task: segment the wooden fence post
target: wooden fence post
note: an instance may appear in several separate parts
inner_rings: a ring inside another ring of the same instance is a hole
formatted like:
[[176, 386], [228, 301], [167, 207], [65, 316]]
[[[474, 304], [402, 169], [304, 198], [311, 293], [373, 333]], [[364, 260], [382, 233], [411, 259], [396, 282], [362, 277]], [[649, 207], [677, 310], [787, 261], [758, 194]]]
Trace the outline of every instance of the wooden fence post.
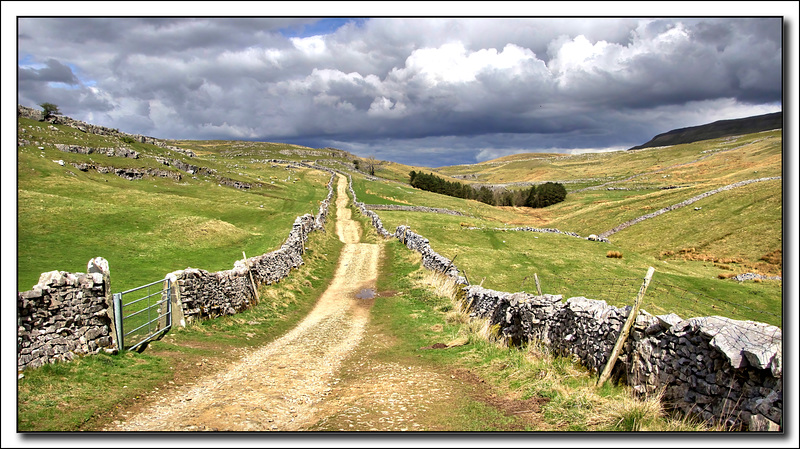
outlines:
[[610, 356], [597, 382], [596, 386], [601, 387], [609, 378], [614, 365], [635, 321], [637, 315], [644, 295], [654, 272], [654, 268], [650, 266], [637, 295], [632, 309], [629, 314], [626, 321], [623, 326]]
[[246, 263], [248, 266], [248, 272], [254, 292], [256, 300], [255, 304], [258, 304], [260, 301], [259, 294], [251, 272], [250, 269], [251, 268], [247, 262], [247, 260], [245, 252], [243, 250], [243, 256], [245, 260], [245, 265]]
[[457, 253], [450, 261], [446, 268], [445, 267], [444, 274], [446, 275], [449, 270], [453, 265], [453, 263], [457, 256]]
[[538, 296], [542, 296], [542, 292], [539, 279], [537, 273], [534, 273], [534, 278]]

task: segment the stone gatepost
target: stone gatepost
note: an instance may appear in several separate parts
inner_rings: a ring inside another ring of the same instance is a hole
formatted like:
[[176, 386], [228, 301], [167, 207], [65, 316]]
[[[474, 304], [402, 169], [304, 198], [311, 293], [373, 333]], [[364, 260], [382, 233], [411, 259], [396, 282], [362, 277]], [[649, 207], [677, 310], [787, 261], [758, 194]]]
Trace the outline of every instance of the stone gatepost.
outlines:
[[168, 274], [166, 277], [171, 284], [171, 299], [170, 297], [171, 305], [171, 325], [175, 326], [179, 325], [185, 328], [187, 323], [186, 324], [182, 303], [180, 291], [180, 286], [178, 282], [179, 277], [183, 274], [184, 270], [179, 270]]
[[113, 295], [111, 291], [110, 280], [110, 271], [108, 261], [102, 257], [95, 257], [88, 262], [87, 267], [87, 274], [92, 275], [96, 273], [101, 275], [104, 288], [103, 295], [105, 299], [107, 314], [110, 320], [110, 336], [113, 342], [113, 348], [117, 351], [122, 349], [117, 340], [117, 333], [115, 317], [117, 312], [114, 306]]

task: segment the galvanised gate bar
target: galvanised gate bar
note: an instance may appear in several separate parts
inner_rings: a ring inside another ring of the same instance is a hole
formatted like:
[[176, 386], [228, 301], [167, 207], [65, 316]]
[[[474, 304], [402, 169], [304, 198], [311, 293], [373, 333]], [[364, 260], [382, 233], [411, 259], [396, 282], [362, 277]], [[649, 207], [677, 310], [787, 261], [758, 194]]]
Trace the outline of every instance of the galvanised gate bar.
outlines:
[[[172, 318], [172, 307], [171, 302], [172, 282], [167, 278], [122, 292], [113, 294], [114, 313], [118, 346], [119, 349], [134, 350], [151, 340], [159, 334], [166, 332], [171, 328]], [[141, 292], [136, 295], [144, 295], [125, 303], [124, 298], [136, 292]], [[136, 343], [128, 344], [129, 340]]]

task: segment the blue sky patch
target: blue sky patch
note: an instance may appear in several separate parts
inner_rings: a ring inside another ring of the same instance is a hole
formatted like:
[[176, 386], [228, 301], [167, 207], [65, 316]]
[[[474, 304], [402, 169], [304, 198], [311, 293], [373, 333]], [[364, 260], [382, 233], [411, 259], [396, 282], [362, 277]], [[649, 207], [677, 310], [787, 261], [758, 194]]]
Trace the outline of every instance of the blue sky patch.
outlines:
[[363, 18], [323, 18], [313, 23], [285, 28], [278, 31], [286, 38], [300, 37], [301, 38], [318, 35], [324, 35], [333, 33], [341, 27], [350, 22], [354, 22], [359, 27], [369, 19]]

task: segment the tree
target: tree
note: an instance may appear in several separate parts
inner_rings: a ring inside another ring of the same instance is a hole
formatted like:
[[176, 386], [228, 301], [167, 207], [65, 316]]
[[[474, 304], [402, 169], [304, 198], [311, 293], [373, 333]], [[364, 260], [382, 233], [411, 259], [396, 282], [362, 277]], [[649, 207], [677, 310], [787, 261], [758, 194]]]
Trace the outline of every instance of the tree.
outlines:
[[367, 172], [372, 176], [375, 176], [375, 168], [378, 164], [379, 166], [379, 161], [372, 155], [371, 155], [367, 158], [366, 165]]
[[489, 188], [485, 186], [481, 186], [478, 190], [478, 195], [477, 200], [486, 204], [494, 205], [494, 197], [493, 193]]
[[62, 114], [58, 108], [58, 106], [49, 102], [45, 102], [38, 105], [42, 107], [43, 119], [46, 120], [54, 116]]
[[553, 182], [546, 182], [536, 187], [537, 186], [532, 186], [525, 204], [526, 206], [536, 208], [543, 208], [562, 201], [566, 198], [567, 193], [566, 190], [562, 184]]
[[526, 198], [524, 204], [524, 206], [533, 208], [536, 207], [537, 201], [536, 191], [536, 187], [534, 184], [529, 190]]

